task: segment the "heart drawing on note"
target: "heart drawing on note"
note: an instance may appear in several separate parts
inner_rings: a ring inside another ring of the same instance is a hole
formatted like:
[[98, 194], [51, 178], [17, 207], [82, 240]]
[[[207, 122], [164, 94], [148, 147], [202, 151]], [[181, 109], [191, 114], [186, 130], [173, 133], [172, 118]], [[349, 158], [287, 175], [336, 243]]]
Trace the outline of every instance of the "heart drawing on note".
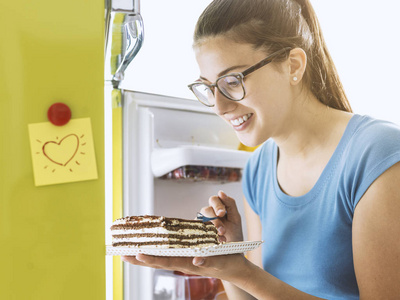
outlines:
[[75, 134], [69, 134], [61, 139], [59, 142], [53, 141], [48, 141], [43, 145], [42, 149], [44, 156], [52, 162], [61, 166], [65, 166], [73, 159], [77, 152], [79, 147], [79, 137]]

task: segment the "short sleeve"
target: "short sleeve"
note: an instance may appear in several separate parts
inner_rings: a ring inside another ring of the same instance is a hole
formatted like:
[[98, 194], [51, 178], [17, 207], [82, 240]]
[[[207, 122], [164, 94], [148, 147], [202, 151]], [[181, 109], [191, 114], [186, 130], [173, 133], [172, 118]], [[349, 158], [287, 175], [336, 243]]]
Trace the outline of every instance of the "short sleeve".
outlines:
[[256, 162], [255, 156], [256, 158], [256, 153], [253, 153], [253, 154], [248, 161], [243, 171], [242, 183], [242, 187], [245, 198], [249, 205], [252, 209], [258, 216], [260, 213], [255, 204], [255, 191], [254, 187], [255, 183], [254, 177], [255, 173], [254, 171]]
[[344, 172], [348, 203], [353, 213], [357, 204], [374, 181], [389, 168], [400, 161], [400, 128], [396, 125], [385, 121], [375, 120], [370, 118], [367, 122], [364, 122], [354, 135], [347, 149], [347, 158], [345, 164]]
[[270, 139], [262, 145], [256, 149], [249, 159], [245, 167], [243, 172], [242, 187], [244, 195], [249, 205], [256, 214], [260, 215], [262, 211], [262, 201], [265, 197], [262, 195], [264, 186], [266, 181], [266, 171], [268, 162], [271, 158], [274, 142]]

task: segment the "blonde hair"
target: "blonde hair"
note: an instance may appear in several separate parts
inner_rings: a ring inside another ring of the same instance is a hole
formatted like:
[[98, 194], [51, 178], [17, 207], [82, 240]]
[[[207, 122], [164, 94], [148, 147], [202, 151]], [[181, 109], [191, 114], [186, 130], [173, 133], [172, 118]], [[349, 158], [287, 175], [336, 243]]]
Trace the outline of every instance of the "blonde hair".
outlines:
[[[251, 43], [255, 49], [261, 48], [270, 53], [286, 47], [297, 48], [302, 48], [307, 55], [307, 65], [303, 79], [304, 83], [320, 102], [330, 107], [345, 111], [352, 112], [351, 108], [334, 64], [327, 48], [317, 17], [309, 0], [214, 0], [202, 13], [196, 25], [194, 35], [194, 47], [208, 38], [221, 35], [225, 35], [237, 42]], [[281, 60], [285, 58], [282, 55]]]

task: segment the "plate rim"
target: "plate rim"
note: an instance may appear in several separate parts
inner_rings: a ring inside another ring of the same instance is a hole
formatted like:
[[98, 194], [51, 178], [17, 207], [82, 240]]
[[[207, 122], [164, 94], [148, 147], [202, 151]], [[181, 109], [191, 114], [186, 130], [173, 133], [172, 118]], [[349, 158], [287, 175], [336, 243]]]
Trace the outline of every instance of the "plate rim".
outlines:
[[[198, 256], [213, 256], [233, 254], [241, 253], [254, 250], [265, 242], [261, 240], [259, 241], [252, 241], [232, 242], [224, 243], [207, 247], [187, 248], [165, 248], [145, 247], [147, 248], [124, 246], [118, 246], [106, 245], [106, 255], [111, 255], [115, 256], [126, 255], [126, 256], [135, 255], [141, 253], [148, 255], [157, 256], [193, 257]], [[120, 254], [110, 253], [114, 251], [125, 251], [129, 254]], [[241, 249], [239, 248], [235, 249], [235, 247], [241, 247], [249, 245], [250, 249]], [[227, 248], [224, 253], [224, 248]], [[172, 254], [170, 255], [164, 255], [166, 254]], [[179, 254], [177, 255], [171, 255], [173, 254]]]

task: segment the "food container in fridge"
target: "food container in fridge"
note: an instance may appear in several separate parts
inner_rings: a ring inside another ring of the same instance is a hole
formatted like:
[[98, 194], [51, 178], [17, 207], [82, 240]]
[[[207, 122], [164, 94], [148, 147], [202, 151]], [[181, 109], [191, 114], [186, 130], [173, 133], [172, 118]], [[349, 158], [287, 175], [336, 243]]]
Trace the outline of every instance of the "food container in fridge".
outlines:
[[154, 285], [154, 300], [226, 300], [227, 298], [221, 282], [219, 279], [186, 274], [176, 271], [175, 272], [162, 270], [158, 270], [155, 272]]

